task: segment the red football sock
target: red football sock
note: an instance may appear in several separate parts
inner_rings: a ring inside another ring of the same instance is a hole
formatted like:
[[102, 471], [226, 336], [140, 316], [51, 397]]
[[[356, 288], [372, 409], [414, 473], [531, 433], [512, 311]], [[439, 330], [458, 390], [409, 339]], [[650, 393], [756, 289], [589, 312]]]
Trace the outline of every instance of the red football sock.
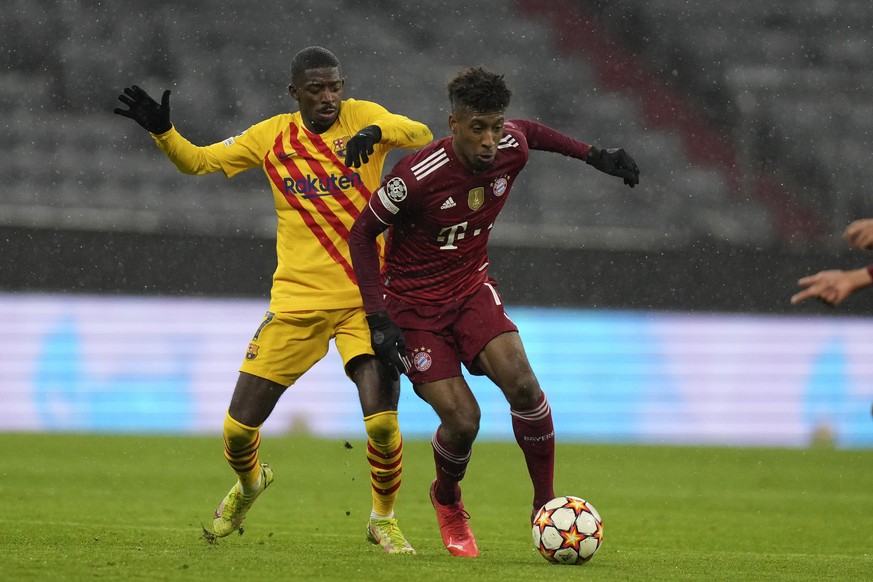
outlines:
[[454, 451], [440, 438], [440, 428], [438, 428], [432, 440], [437, 479], [434, 492], [437, 502], [442, 505], [454, 504], [460, 500], [461, 494], [459, 483], [464, 477], [466, 469], [471, 457], [471, 449], [464, 451]]
[[538, 508], [555, 497], [554, 486], [555, 436], [551, 410], [544, 392], [540, 399], [531, 409], [525, 410], [511, 409], [512, 425], [516, 439], [524, 455], [534, 491], [533, 506]]

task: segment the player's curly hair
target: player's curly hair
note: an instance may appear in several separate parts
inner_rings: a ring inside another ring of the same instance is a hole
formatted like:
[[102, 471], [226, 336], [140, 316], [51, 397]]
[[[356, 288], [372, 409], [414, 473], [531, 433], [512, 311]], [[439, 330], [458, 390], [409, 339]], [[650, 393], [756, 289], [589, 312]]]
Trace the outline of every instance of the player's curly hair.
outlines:
[[503, 111], [508, 107], [512, 93], [505, 84], [504, 75], [493, 73], [479, 66], [470, 67], [459, 72], [448, 84], [448, 94], [453, 113], [463, 107], [476, 112], [492, 112]]
[[[340, 69], [340, 62], [334, 54], [325, 48], [317, 46], [311, 46], [301, 50], [292, 58], [291, 65], [291, 77], [292, 83], [301, 79], [305, 71], [310, 69], [327, 68], [335, 67]], [[340, 70], [340, 76], [343, 75]]]

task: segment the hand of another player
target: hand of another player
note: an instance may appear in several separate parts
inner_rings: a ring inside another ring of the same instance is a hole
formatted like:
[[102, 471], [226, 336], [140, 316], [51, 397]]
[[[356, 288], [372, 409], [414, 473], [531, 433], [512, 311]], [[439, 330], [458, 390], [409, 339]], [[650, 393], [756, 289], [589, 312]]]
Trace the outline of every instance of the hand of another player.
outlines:
[[145, 91], [138, 86], [134, 85], [123, 90], [123, 94], [118, 97], [119, 101], [128, 106], [127, 110], [119, 108], [114, 109], [114, 113], [132, 119], [148, 131], [154, 134], [163, 134], [172, 127], [170, 120], [170, 109], [169, 102], [170, 90], [164, 90], [160, 105]]
[[406, 352], [406, 344], [401, 330], [384, 311], [372, 314], [368, 314], [367, 319], [371, 334], [371, 344], [377, 357], [388, 369], [394, 380], [399, 379], [399, 374], [409, 372], [410, 364]]
[[796, 304], [809, 298], [815, 297], [830, 305], [835, 306], [839, 305], [856, 290], [869, 285], [873, 282], [866, 268], [849, 271], [837, 270], [826, 270], [800, 279], [797, 284], [804, 289], [791, 297], [790, 304]]
[[639, 183], [639, 170], [636, 163], [628, 153], [622, 148], [601, 149], [591, 146], [586, 163], [605, 173], [622, 178], [625, 184], [632, 188]]
[[861, 219], [854, 221], [848, 225], [843, 234], [843, 238], [847, 240], [851, 247], [859, 249], [873, 250], [873, 219]]
[[380, 141], [382, 137], [382, 133], [380, 127], [376, 125], [371, 125], [362, 129], [347, 141], [346, 148], [346, 155], [344, 163], [348, 167], [352, 167], [356, 168], [364, 164], [369, 162], [369, 155], [374, 154], [374, 145]]

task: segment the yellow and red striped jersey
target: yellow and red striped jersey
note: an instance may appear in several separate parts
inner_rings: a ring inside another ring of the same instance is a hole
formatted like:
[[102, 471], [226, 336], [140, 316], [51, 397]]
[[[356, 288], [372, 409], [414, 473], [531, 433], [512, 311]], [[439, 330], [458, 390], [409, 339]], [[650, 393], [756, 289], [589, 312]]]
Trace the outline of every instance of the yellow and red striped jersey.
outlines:
[[[262, 167], [271, 185], [277, 214], [277, 267], [273, 278], [270, 311], [292, 311], [354, 307], [362, 304], [351, 262], [348, 241], [350, 227], [379, 185], [386, 155], [393, 147], [418, 148], [432, 140], [432, 133], [424, 124], [390, 112], [374, 102], [349, 99], [342, 102], [338, 119], [329, 130], [321, 134], [314, 134], [305, 129], [300, 113], [281, 114], [261, 122], [238, 135], [208, 146], [195, 146], [174, 129], [153, 137], [158, 146], [183, 173], [200, 175], [221, 170], [230, 178], [255, 166]], [[345, 145], [349, 138], [368, 125], [378, 125], [383, 135], [368, 163], [356, 169], [344, 166]]]

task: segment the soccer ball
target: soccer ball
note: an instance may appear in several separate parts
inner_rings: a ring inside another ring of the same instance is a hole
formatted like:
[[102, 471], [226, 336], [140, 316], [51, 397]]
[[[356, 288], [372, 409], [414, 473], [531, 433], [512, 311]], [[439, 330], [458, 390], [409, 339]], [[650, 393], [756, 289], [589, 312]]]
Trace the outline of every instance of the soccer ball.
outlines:
[[534, 547], [550, 562], [561, 564], [581, 564], [590, 560], [602, 544], [603, 534], [602, 520], [597, 510], [588, 502], [581, 498], [572, 496], [560, 496], [546, 503], [535, 515], [532, 530]]

